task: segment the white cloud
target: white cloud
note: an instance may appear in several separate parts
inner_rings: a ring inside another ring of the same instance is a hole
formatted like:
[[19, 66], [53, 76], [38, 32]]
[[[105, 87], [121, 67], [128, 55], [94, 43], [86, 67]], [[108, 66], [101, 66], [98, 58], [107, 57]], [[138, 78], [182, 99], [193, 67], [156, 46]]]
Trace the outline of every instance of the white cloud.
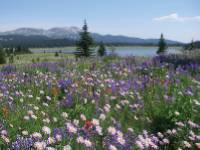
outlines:
[[185, 17], [180, 16], [176, 13], [171, 13], [173, 14], [170, 14], [166, 16], [157, 17], [152, 20], [159, 21], [181, 21], [179, 22], [188, 21], [199, 21], [200, 23], [200, 16]]

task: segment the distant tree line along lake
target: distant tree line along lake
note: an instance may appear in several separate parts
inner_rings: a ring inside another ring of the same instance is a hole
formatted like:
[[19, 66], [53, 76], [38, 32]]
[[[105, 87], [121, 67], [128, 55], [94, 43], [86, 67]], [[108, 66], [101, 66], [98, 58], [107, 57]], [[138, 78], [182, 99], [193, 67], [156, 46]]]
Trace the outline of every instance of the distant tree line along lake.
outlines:
[[[121, 56], [155, 56], [157, 51], [158, 47], [152, 47], [154, 46], [149, 47], [145, 47], [141, 46], [142, 47], [134, 46], [126, 47], [122, 47], [118, 46], [120, 47], [107, 47], [107, 53], [109, 54], [113, 52], [118, 55]], [[53, 53], [57, 52], [66, 53], [64, 54], [68, 53], [71, 54], [75, 52], [76, 48], [74, 47], [67, 47], [63, 48], [44, 48], [32, 49], [30, 50], [34, 53]], [[182, 48], [183, 47], [168, 47], [167, 51], [169, 52], [167, 53], [180, 53]]]

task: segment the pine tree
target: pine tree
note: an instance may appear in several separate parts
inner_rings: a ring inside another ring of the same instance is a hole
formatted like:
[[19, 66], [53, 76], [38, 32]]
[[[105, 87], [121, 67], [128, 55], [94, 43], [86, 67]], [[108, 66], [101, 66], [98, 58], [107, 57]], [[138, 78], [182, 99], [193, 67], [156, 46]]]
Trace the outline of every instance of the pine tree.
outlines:
[[103, 42], [101, 42], [99, 46], [98, 53], [99, 56], [102, 57], [106, 55], [106, 50], [105, 46]]
[[159, 47], [157, 51], [157, 54], [164, 54], [166, 52], [167, 46], [167, 45], [164, 38], [163, 34], [162, 33], [159, 41], [158, 46]]
[[4, 64], [6, 61], [5, 53], [3, 49], [0, 47], [0, 64]]
[[191, 50], [195, 49], [195, 45], [193, 40], [192, 40], [189, 46], [189, 50]]
[[76, 45], [77, 47], [75, 54], [76, 58], [79, 57], [91, 57], [93, 55], [94, 51], [94, 50], [90, 48], [93, 46], [93, 41], [92, 36], [91, 38], [89, 31], [88, 33], [88, 28], [87, 23], [88, 22], [84, 21], [84, 25], [82, 29], [82, 32], [80, 32], [80, 39], [77, 43]]

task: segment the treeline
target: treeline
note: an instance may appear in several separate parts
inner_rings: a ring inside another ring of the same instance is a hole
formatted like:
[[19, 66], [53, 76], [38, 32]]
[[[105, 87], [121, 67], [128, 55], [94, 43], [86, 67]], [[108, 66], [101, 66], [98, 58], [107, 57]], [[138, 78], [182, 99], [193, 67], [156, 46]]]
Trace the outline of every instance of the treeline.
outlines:
[[8, 47], [4, 48], [4, 50], [7, 56], [10, 56], [12, 54], [16, 55], [19, 54], [31, 54], [32, 53], [29, 49], [28, 47], [22, 46], [20, 45], [16, 47]]
[[[76, 44], [76, 40], [66, 39], [55, 39], [49, 38], [45, 36], [32, 36], [14, 35], [3, 35], [5, 36], [0, 36], [0, 45], [2, 45], [2, 47], [16, 47], [19, 45], [26, 47], [38, 48], [38, 47], [42, 48], [47, 47], [51, 48], [54, 47], [58, 47], [75, 46]], [[157, 46], [158, 43], [152, 42], [147, 43], [143, 43], [139, 42], [140, 43], [133, 43], [127, 42], [123, 41], [125, 42], [103, 42], [108, 46]], [[183, 46], [183, 44], [178, 44], [180, 43], [174, 44], [171, 43], [168, 45], [173, 46]], [[101, 42], [94, 39], [95, 45], [99, 45]]]
[[14, 35], [8, 35], [4, 36], [0, 36], [0, 45], [3, 47], [17, 47], [19, 45], [23, 47], [55, 47], [59, 47], [70, 46], [75, 45], [76, 42], [72, 40], [66, 39], [54, 39], [43, 36], [32, 36]]
[[22, 46], [19, 46], [15, 47], [8, 47], [6, 48], [0, 47], [0, 64], [2, 64], [6, 63], [7, 57], [9, 62], [9, 63], [13, 63], [14, 61], [14, 56], [16, 55], [25, 54], [29, 54], [33, 53], [28, 49], [30, 48]]
[[187, 50], [189, 50], [200, 49], [200, 41], [195, 41], [195, 43], [192, 39], [191, 43], [185, 45], [184, 49]]

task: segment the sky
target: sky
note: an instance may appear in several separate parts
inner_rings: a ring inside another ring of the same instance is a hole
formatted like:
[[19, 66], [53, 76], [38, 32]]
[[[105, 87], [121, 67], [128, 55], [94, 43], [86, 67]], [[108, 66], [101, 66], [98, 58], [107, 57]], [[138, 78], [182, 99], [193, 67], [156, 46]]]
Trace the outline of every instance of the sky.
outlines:
[[189, 42], [192, 40], [200, 40], [200, 0], [0, 0], [0, 31], [4, 31], [11, 30], [22, 27], [30, 27], [48, 29], [54, 27], [65, 27], [74, 26], [81, 27], [83, 24], [83, 20], [86, 19], [88, 23], [90, 31], [102, 34], [124, 35], [133, 37], [146, 38], [159, 38], [160, 34], [163, 33], [166, 39], [170, 39], [185, 42]]

